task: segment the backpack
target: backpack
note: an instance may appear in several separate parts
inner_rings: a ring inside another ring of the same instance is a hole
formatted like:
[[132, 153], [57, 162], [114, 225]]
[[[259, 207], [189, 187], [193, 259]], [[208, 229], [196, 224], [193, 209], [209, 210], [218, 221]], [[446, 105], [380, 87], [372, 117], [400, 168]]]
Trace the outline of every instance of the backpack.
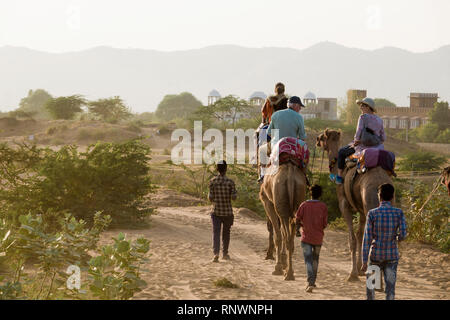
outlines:
[[381, 142], [381, 138], [375, 134], [373, 130], [367, 127], [366, 122], [366, 117], [362, 116], [363, 124], [363, 128], [361, 136], [361, 142], [363, 145], [371, 147], [372, 146], [377, 146], [382, 143]]

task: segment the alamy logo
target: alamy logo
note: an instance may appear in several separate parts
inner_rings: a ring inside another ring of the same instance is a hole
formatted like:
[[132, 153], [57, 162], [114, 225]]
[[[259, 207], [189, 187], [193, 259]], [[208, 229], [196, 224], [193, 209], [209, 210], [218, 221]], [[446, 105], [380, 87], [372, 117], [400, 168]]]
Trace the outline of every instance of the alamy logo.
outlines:
[[369, 275], [366, 282], [368, 290], [377, 289], [381, 289], [381, 275], [380, 268], [376, 265], [372, 265], [368, 266], [366, 274]]
[[66, 271], [66, 273], [70, 275], [67, 280], [66, 283], [68, 289], [71, 290], [75, 289], [80, 290], [81, 286], [81, 271], [79, 267], [75, 265], [70, 265]]

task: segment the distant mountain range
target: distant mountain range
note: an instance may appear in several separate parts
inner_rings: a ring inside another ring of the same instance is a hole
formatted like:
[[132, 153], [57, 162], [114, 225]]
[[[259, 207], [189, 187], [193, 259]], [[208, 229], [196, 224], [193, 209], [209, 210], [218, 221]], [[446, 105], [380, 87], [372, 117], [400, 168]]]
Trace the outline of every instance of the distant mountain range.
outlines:
[[108, 47], [98, 47], [83, 51], [54, 54], [17, 47], [0, 47], [0, 110], [12, 109], [17, 106], [21, 98], [27, 95], [29, 89], [45, 89], [55, 96], [81, 94], [90, 99], [120, 95], [135, 112], [154, 111], [164, 95], [189, 91], [206, 104], [208, 93], [216, 88], [222, 96], [234, 94], [247, 99], [255, 90], [271, 94], [275, 83], [281, 81], [285, 83], [287, 94], [303, 96], [307, 91], [312, 91], [319, 97], [331, 97], [344, 98], [348, 89], [367, 89], [369, 97], [386, 98], [401, 106], [409, 105], [408, 96], [410, 92], [437, 92], [442, 100], [450, 101], [450, 45], [425, 53], [413, 53], [398, 48], [388, 47], [371, 51], [352, 48], [328, 42], [322, 42], [303, 50], [284, 48], [248, 48], [230, 45], [214, 46], [194, 50], [167, 52], [136, 49], [119, 49]]

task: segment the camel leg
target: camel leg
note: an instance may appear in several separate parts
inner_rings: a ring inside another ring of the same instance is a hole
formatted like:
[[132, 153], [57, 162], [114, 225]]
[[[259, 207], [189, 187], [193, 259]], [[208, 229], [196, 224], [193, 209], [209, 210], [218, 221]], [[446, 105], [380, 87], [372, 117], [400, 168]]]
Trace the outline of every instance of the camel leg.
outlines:
[[364, 272], [361, 271], [362, 263], [362, 244], [365, 228], [366, 221], [366, 217], [364, 213], [360, 213], [360, 216], [358, 230], [356, 235], [357, 241], [357, 265], [358, 275], [361, 276], [365, 276]]
[[279, 220], [274, 207], [271, 201], [267, 197], [264, 193], [261, 196], [265, 209], [267, 215], [273, 227], [273, 233], [275, 245], [276, 253], [276, 262], [275, 269], [272, 274], [275, 275], [283, 275], [283, 270], [281, 262], [282, 240], [280, 229], [280, 225]]
[[339, 206], [342, 214], [346, 222], [348, 230], [349, 236], [349, 248], [351, 252], [352, 260], [352, 268], [351, 273], [347, 279], [349, 281], [359, 281], [358, 274], [357, 266], [356, 251], [357, 241], [353, 229], [352, 212], [349, 204], [346, 199], [341, 199]]
[[285, 269], [288, 267], [287, 258], [288, 260], [286, 243], [285, 239], [287, 239], [287, 235], [284, 228], [283, 227], [281, 222], [279, 219], [280, 223], [280, 229], [282, 237], [282, 241], [281, 243], [282, 247], [281, 254], [281, 262], [283, 270], [287, 270]]
[[274, 247], [274, 233], [272, 223], [271, 223], [269, 218], [267, 218], [267, 226], [269, 233], [269, 246], [267, 251], [265, 260], [275, 260], [273, 253], [275, 248]]
[[285, 231], [285, 239], [287, 254], [287, 266], [284, 280], [295, 280], [295, 278], [293, 270], [293, 262], [292, 264], [294, 249], [295, 224], [295, 221], [289, 217], [283, 217], [282, 220], [282, 227]]

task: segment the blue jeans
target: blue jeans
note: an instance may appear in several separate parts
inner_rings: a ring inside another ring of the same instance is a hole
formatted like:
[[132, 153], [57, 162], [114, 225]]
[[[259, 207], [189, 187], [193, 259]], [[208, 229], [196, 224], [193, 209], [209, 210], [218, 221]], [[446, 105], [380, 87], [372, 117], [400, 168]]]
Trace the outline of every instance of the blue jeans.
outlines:
[[307, 281], [309, 285], [315, 285], [315, 280], [316, 282], [318, 268], [320, 249], [321, 249], [321, 245], [314, 245], [303, 242], [301, 244], [303, 251], [306, 268], [307, 274]]
[[220, 249], [220, 240], [221, 228], [222, 230], [222, 241], [223, 249], [222, 251], [223, 255], [227, 255], [230, 241], [231, 226], [233, 225], [234, 217], [233, 215], [227, 216], [218, 216], [211, 214], [212, 223], [213, 229], [213, 249], [214, 255], [219, 255]]
[[[380, 275], [383, 274], [385, 285], [386, 300], [395, 300], [395, 290], [396, 278], [397, 272], [398, 260], [386, 260], [384, 261], [370, 261], [368, 265], [377, 265], [380, 269]], [[366, 285], [367, 300], [375, 300], [375, 289], [369, 289]], [[367, 279], [368, 277], [371, 275], [367, 275]]]

